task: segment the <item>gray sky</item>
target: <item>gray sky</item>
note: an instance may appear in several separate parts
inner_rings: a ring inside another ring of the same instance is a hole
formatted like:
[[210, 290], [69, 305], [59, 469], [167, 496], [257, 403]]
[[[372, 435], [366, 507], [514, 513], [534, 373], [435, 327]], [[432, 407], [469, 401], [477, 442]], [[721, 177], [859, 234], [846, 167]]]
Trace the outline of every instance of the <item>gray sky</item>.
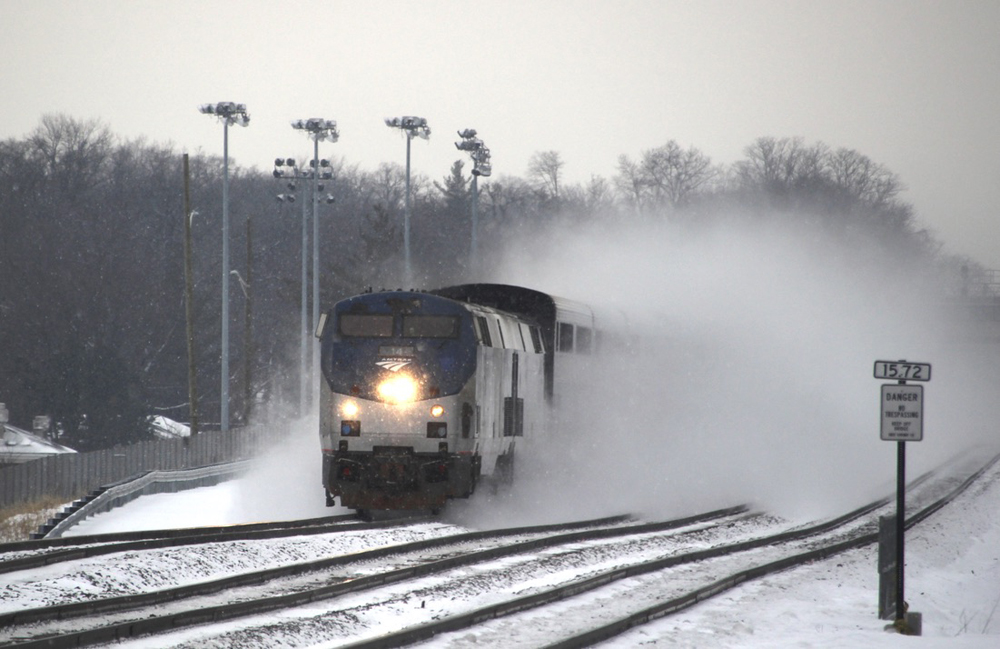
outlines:
[[688, 1], [654, 0], [465, 2], [456, 0], [291, 2], [244, 0], [238, 2], [121, 0], [92, 2], [0, 0], [0, 138], [26, 136], [47, 112], [102, 120], [119, 136], [173, 144], [184, 151], [222, 154], [222, 126], [197, 111], [199, 104], [226, 101], [246, 102], [253, 121], [247, 129], [230, 129], [230, 156], [239, 164], [269, 170], [275, 156], [311, 156], [311, 143], [288, 125], [292, 119], [318, 117], [338, 120], [342, 136], [337, 144], [321, 144], [321, 156], [340, 156], [369, 170], [385, 161], [404, 163], [405, 139], [382, 124], [384, 116], [426, 116], [433, 131], [429, 141], [413, 141], [413, 171], [438, 180], [461, 155], [454, 147], [457, 129], [475, 127], [493, 153], [494, 174], [524, 175], [532, 152], [555, 149], [563, 156], [568, 181], [585, 183], [593, 175], [613, 177], [618, 155], [636, 156], [671, 139], [699, 149], [719, 163], [732, 163], [757, 136], [802, 136], [806, 141], [856, 149], [898, 174], [909, 189], [901, 197], [915, 206], [921, 224], [933, 230], [951, 252], [969, 255], [991, 268], [1000, 268], [1000, 0], [770, 0]]

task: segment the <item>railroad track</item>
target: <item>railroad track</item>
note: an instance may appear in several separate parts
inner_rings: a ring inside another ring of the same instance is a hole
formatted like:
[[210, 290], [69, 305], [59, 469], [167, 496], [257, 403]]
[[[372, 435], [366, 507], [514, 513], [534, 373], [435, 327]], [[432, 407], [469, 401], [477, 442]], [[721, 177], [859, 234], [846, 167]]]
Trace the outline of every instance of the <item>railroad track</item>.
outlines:
[[[419, 578], [460, 567], [527, 553], [566, 543], [662, 532], [680, 529], [699, 530], [716, 521], [744, 517], [746, 508], [738, 507], [661, 523], [628, 525], [624, 516], [582, 522], [466, 533], [383, 547], [356, 553], [229, 577], [220, 580], [147, 593], [16, 611], [0, 615], [0, 641], [17, 646], [76, 647], [168, 629], [272, 611]], [[179, 601], [179, 610], [164, 613], [164, 605]], [[267, 582], [267, 595], [261, 598], [259, 584]], [[248, 592], [235, 591], [250, 586]]]
[[419, 520], [429, 520], [430, 516], [413, 516], [396, 518], [379, 522], [364, 522], [355, 514], [293, 521], [226, 526], [116, 533], [34, 540], [0, 544], [0, 574], [31, 569], [63, 562], [80, 560], [114, 553], [247, 540], [274, 539], [341, 532], [381, 529], [409, 524]]
[[[210, 646], [265, 645], [269, 633], [298, 645], [339, 640], [353, 647], [393, 647], [434, 638], [434, 646], [462, 646], [472, 633], [481, 645], [512, 646], [512, 638], [523, 637], [529, 646], [583, 647], [696, 603], [750, 579], [872, 542], [875, 513], [891, 499], [886, 498], [822, 524], [788, 530], [775, 520], [740, 507], [665, 523], [639, 524], [621, 519], [464, 534], [425, 540], [151, 593], [18, 611], [0, 616], [0, 644], [25, 647], [63, 647], [93, 645], [147, 634], [172, 632], [160, 638], [165, 646]], [[986, 466], [964, 482], [925, 488], [924, 504], [908, 518], [908, 527], [937, 511], [986, 470]], [[609, 616], [607, 610], [618, 611], [625, 592], [631, 607], [627, 614]], [[209, 628], [192, 626], [237, 618], [238, 622]], [[380, 634], [388, 619], [397, 630]], [[525, 631], [541, 627], [538, 637]]]
[[[355, 649], [414, 645], [433, 637], [435, 647], [464, 646], [469, 637], [468, 630], [474, 628], [477, 646], [517, 647], [522, 646], [567, 649], [589, 647], [647, 623], [678, 612], [730, 590], [742, 583], [877, 542], [879, 533], [870, 525], [853, 525], [886, 504], [888, 498], [821, 525], [627, 566], [572, 583], [344, 646]], [[951, 502], [998, 463], [998, 454], [963, 481], [946, 481], [947, 489], [929, 489], [906, 517], [905, 529], [910, 529]], [[546, 605], [589, 593], [576, 604], [560, 606], [556, 616]], [[626, 596], [633, 610], [624, 613], [614, 603]], [[914, 482], [925, 483], [934, 474], [926, 474]], [[534, 637], [529, 629], [541, 629]]]

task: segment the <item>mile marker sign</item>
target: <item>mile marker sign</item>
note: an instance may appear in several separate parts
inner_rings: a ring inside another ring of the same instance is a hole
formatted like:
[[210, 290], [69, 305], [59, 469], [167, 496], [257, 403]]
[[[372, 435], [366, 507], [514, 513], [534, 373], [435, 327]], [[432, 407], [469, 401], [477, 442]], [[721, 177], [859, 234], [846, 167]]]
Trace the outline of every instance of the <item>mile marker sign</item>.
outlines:
[[888, 441], [922, 441], [923, 385], [882, 384], [881, 389], [881, 440]]
[[931, 380], [931, 364], [927, 363], [914, 363], [903, 361], [875, 361], [874, 368], [874, 378], [879, 379], [883, 379], [909, 381], [927, 381]]

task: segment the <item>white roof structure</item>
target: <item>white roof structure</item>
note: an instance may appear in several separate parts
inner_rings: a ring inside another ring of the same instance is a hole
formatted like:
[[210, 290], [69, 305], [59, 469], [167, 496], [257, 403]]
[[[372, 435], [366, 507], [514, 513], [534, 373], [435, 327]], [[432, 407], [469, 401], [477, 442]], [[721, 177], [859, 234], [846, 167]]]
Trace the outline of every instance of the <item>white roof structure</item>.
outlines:
[[162, 416], [153, 416], [148, 418], [150, 427], [155, 437], [162, 439], [174, 439], [191, 436], [190, 427], [186, 425]]
[[0, 429], [3, 433], [0, 445], [0, 465], [7, 464], [17, 464], [54, 455], [78, 452], [73, 449], [45, 439], [10, 424], [0, 423]]

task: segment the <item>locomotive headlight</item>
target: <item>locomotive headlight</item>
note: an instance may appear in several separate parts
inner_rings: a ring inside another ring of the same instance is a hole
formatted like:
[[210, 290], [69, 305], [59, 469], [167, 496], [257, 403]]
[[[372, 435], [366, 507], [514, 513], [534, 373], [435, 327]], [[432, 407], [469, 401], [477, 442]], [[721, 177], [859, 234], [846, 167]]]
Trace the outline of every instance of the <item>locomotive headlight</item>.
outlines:
[[431, 407], [430, 411], [430, 415], [435, 418], [440, 417], [444, 414], [445, 410], [442, 405], [436, 404]]
[[392, 377], [385, 380], [380, 383], [377, 388], [377, 392], [380, 398], [386, 402], [399, 404], [413, 402], [417, 397], [418, 388], [417, 382], [408, 376], [402, 375]]
[[353, 401], [347, 401], [342, 404], [341, 409], [341, 413], [344, 417], [349, 419], [353, 418], [358, 414], [359, 410], [357, 403]]

